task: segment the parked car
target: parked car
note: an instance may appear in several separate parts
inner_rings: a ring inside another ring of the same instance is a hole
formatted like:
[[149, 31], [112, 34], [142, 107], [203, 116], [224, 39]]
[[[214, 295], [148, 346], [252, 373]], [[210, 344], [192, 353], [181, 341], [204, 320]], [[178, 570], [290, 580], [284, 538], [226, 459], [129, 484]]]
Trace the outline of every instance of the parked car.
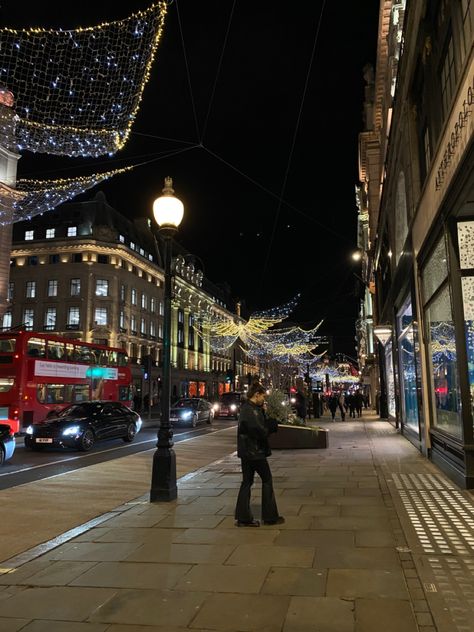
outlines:
[[70, 405], [59, 411], [51, 411], [45, 420], [29, 426], [26, 431], [25, 446], [34, 450], [38, 450], [48, 447], [67, 447], [87, 451], [91, 449], [96, 441], [115, 438], [121, 438], [126, 442], [132, 442], [142, 426], [142, 421], [139, 415], [119, 402], [107, 401], [92, 401]]
[[199, 423], [206, 422], [211, 425], [214, 416], [214, 412], [210, 403], [206, 400], [202, 398], [181, 398], [174, 403], [170, 411], [170, 421], [174, 424], [188, 423], [194, 427]]
[[15, 450], [15, 442], [14, 431], [9, 425], [5, 424], [0, 424], [0, 466], [2, 466], [6, 461], [12, 457]]
[[221, 395], [218, 402], [213, 405], [214, 412], [216, 417], [225, 417], [238, 419], [242, 398], [242, 393], [238, 392], [228, 392]]

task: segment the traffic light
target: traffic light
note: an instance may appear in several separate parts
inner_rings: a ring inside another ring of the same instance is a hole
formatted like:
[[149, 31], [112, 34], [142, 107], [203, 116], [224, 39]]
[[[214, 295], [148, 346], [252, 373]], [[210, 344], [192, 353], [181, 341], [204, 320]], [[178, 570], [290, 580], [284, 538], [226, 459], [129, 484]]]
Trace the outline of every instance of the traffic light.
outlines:
[[152, 379], [151, 378], [151, 371], [153, 364], [152, 356], [150, 355], [143, 355], [140, 360], [140, 362], [144, 380]]

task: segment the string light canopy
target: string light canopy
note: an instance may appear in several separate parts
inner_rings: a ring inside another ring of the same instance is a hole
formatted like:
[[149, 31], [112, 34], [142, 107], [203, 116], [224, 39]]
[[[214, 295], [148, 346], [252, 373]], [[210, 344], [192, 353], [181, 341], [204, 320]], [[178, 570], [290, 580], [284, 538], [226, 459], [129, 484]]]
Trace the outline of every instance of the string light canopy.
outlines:
[[122, 20], [72, 30], [33, 28], [22, 30], [0, 28], [1, 63], [0, 68], [0, 86], [15, 95], [17, 120], [16, 131], [16, 149], [74, 157], [95, 157], [107, 154], [112, 155], [124, 146], [139, 108], [144, 88], [149, 78], [156, 51], [162, 34], [167, 7], [166, 2], [160, 0], [147, 9], [136, 13]]
[[116, 175], [130, 171], [134, 166], [109, 171], [70, 179], [38, 180], [18, 179], [16, 188], [17, 196], [0, 196], [0, 225], [6, 225], [14, 222], [31, 219], [33, 216], [47, 212], [64, 202], [108, 179]]

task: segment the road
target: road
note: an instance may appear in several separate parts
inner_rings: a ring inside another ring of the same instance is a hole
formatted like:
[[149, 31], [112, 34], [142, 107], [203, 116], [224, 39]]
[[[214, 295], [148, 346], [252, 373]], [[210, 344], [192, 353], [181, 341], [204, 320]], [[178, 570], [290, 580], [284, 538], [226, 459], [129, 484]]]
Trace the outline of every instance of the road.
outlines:
[[[13, 458], [0, 469], [0, 489], [6, 489], [27, 483], [52, 477], [100, 463], [156, 448], [157, 427], [144, 427], [136, 436], [133, 443], [125, 443], [120, 439], [114, 439], [97, 443], [90, 452], [85, 453], [67, 449], [49, 449], [39, 452], [35, 452], [24, 448], [23, 438], [17, 438], [17, 444]], [[235, 425], [235, 421], [215, 419], [212, 425], [203, 424], [194, 428], [175, 428], [174, 433], [174, 439], [175, 443], [212, 433]]]

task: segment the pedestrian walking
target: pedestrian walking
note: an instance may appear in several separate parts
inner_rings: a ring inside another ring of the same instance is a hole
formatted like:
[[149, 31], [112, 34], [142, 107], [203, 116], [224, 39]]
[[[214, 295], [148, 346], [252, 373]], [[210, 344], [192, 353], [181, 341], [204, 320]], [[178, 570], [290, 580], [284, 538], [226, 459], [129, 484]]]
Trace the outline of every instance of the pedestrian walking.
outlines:
[[260, 477], [262, 482], [262, 498], [261, 511], [263, 524], [271, 525], [284, 523], [285, 519], [279, 515], [274, 494], [272, 476], [267, 457], [271, 455], [271, 451], [268, 440], [268, 435], [278, 429], [277, 420], [267, 419], [264, 408], [266, 390], [260, 383], [256, 382], [249, 387], [246, 401], [242, 404], [239, 416], [237, 442], [238, 446], [237, 455], [241, 460], [242, 480], [235, 509], [236, 527], [260, 527], [260, 522], [254, 519], [250, 505], [251, 490], [256, 472]]
[[304, 421], [306, 420], [307, 412], [307, 402], [305, 394], [302, 390], [298, 389], [295, 395], [295, 407], [297, 416]]
[[356, 391], [354, 395], [355, 407], [357, 413], [357, 417], [361, 418], [362, 414], [363, 400], [362, 395], [360, 391]]
[[327, 404], [332, 416], [332, 421], [335, 421], [335, 416], [339, 403], [338, 397], [336, 393], [333, 393], [329, 398]]
[[338, 399], [338, 404], [341, 415], [341, 420], [344, 421], [345, 419], [345, 396], [343, 392], [341, 392]]

